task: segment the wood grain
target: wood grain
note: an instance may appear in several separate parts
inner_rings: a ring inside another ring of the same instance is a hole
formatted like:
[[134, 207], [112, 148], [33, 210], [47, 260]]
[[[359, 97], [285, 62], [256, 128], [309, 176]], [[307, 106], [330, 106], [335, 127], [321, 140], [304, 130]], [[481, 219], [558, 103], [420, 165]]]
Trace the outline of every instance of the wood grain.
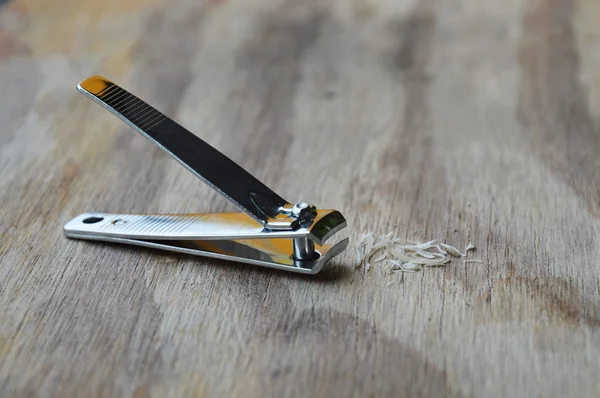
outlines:
[[[211, 0], [144, 0], [95, 2], [0, 0], [0, 395], [10, 397], [312, 396], [359, 397], [476, 396], [593, 397], [600, 395], [600, 249], [599, 130], [600, 78], [600, 7], [595, 0], [401, 0]], [[75, 91], [76, 83], [93, 74], [103, 75], [133, 92], [221, 150], [289, 200], [304, 200], [325, 208], [338, 208], [348, 219], [352, 246], [365, 231], [418, 240], [438, 239], [462, 247], [471, 240], [483, 265], [456, 261], [446, 267], [414, 274], [392, 275], [386, 268], [355, 269], [354, 250], [349, 250], [315, 278], [230, 263], [131, 247], [65, 239], [61, 228], [72, 217], [86, 211], [153, 213], [231, 211], [233, 207], [143, 138]]]

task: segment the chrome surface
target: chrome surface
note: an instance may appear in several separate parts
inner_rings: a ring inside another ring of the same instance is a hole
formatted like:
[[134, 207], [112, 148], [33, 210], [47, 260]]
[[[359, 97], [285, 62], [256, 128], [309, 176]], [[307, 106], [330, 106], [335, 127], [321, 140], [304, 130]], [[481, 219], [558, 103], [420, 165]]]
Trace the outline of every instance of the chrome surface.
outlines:
[[111, 112], [132, 128], [157, 145], [190, 171], [242, 210], [263, 224], [273, 229], [290, 228], [295, 222], [294, 218], [279, 213], [279, 209], [288, 203], [251, 174], [213, 147], [171, 119], [140, 99], [114, 83], [100, 76], [93, 76], [79, 83], [78, 90]]
[[304, 202], [300, 202], [292, 207], [291, 216], [297, 219], [300, 224], [308, 223], [312, 223], [316, 214], [317, 210], [315, 206], [312, 206]]
[[301, 213], [306, 210], [309, 206], [308, 204], [304, 202], [300, 202], [293, 206], [293, 207], [291, 210], [291, 214], [296, 217], [300, 217]]
[[133, 214], [83, 213], [64, 225], [64, 233], [67, 238], [112, 242], [186, 253], [309, 274], [318, 273], [327, 261], [344, 251], [349, 243], [347, 238], [333, 245], [324, 243], [346, 226], [346, 220], [338, 210], [320, 210], [303, 202], [293, 205], [280, 197], [261, 182], [217, 150], [138, 98], [103, 77], [93, 76], [78, 84], [78, 90], [100, 104], [165, 151], [190, 171], [241, 209], [244, 213], [190, 214]]
[[314, 242], [309, 239], [305, 237], [297, 238], [293, 239], [293, 258], [300, 261], [305, 260], [309, 261], [315, 259], [315, 249]]
[[269, 230], [264, 228], [257, 222], [243, 213], [188, 214], [156, 215], [121, 214], [103, 213], [84, 213], [69, 221], [64, 227], [64, 232], [68, 237], [75, 234], [79, 237], [90, 236], [111, 236], [130, 239], [177, 240], [214, 240], [286, 238], [291, 239], [304, 237], [319, 245], [323, 245], [333, 233], [346, 226], [346, 222], [336, 210], [320, 210], [313, 224], [293, 230]]
[[324, 244], [332, 235], [346, 226], [346, 222], [339, 212], [334, 210], [319, 210], [313, 224], [293, 230], [267, 230], [259, 223], [244, 213], [139, 215], [135, 214], [84, 213], [69, 221], [64, 227], [64, 233], [67, 238], [121, 243], [223, 259], [297, 272], [311, 274], [319, 272], [325, 263], [346, 249], [348, 242], [347, 238], [333, 245]]
[[97, 236], [91, 235], [79, 236], [74, 233], [67, 236], [71, 238], [125, 244], [207, 257], [243, 263], [305, 274], [317, 274], [327, 262], [344, 251], [349, 243], [347, 238], [333, 245], [323, 245], [315, 251], [318, 255], [314, 261], [296, 261], [291, 254], [291, 240], [287, 239], [224, 240], [171, 240], [159, 241], [121, 238], [110, 236]]

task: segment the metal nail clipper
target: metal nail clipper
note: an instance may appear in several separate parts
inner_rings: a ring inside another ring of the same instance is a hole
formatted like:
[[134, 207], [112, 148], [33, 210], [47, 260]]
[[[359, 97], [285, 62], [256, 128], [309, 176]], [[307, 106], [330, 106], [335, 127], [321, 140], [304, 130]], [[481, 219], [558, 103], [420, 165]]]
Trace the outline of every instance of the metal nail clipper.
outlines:
[[104, 107], [166, 152], [191, 172], [238, 207], [243, 212], [207, 214], [155, 214], [144, 215], [126, 214], [84, 213], [69, 221], [64, 227], [65, 236], [70, 238], [121, 243], [234, 261], [306, 274], [317, 274], [329, 260], [344, 251], [349, 243], [347, 237], [334, 245], [324, 243], [348, 224], [338, 210], [321, 210], [303, 202], [292, 204], [282, 198], [244, 169], [213, 147], [137, 97], [105, 78], [94, 76], [81, 82], [77, 87], [79, 91]]

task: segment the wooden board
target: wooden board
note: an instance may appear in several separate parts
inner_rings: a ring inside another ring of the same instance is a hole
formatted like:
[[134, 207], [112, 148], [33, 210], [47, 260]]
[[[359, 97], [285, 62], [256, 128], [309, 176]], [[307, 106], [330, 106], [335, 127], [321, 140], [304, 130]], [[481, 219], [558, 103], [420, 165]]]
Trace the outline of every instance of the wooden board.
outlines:
[[[600, 393], [600, 246], [600, 132], [598, 122], [600, 103], [600, 4], [595, 0], [374, 0], [68, 1], [14, 0], [0, 3], [0, 354], [0, 396], [197, 397], [406, 397], [429, 396], [472, 397], [597, 397]], [[446, 267], [400, 276], [381, 266], [357, 270], [352, 247], [319, 276], [307, 277], [185, 255], [65, 239], [61, 228], [72, 217], [86, 211], [153, 213], [230, 211], [235, 209], [157, 148], [74, 90], [77, 82], [98, 73], [127, 88], [208, 141], [291, 201], [304, 200], [323, 208], [337, 208], [348, 218], [351, 247], [365, 231], [418, 240], [438, 239], [462, 248], [471, 240], [482, 265], [457, 260]]]

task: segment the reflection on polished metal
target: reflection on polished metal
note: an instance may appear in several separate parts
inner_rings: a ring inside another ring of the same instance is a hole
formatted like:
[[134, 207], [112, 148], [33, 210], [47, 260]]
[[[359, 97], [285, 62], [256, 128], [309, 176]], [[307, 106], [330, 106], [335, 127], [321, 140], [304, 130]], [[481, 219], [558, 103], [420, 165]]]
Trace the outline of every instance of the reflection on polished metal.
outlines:
[[339, 254], [347, 247], [348, 238], [333, 245], [324, 244], [328, 239], [346, 226], [346, 221], [339, 211], [333, 210], [322, 210], [303, 202], [292, 205], [226, 156], [160, 112], [122, 88], [102, 77], [93, 76], [78, 84], [78, 90], [104, 107], [166, 152], [195, 175], [238, 207], [243, 213], [162, 215], [148, 215], [84, 213], [65, 224], [64, 233], [69, 238], [115, 242], [230, 260], [296, 272], [312, 274], [319, 272], [327, 261]]
[[294, 259], [302, 261], [302, 260], [309, 261], [315, 258], [315, 254], [314, 242], [309, 239], [304, 237], [305, 238], [299, 238], [293, 239], [293, 255]]

